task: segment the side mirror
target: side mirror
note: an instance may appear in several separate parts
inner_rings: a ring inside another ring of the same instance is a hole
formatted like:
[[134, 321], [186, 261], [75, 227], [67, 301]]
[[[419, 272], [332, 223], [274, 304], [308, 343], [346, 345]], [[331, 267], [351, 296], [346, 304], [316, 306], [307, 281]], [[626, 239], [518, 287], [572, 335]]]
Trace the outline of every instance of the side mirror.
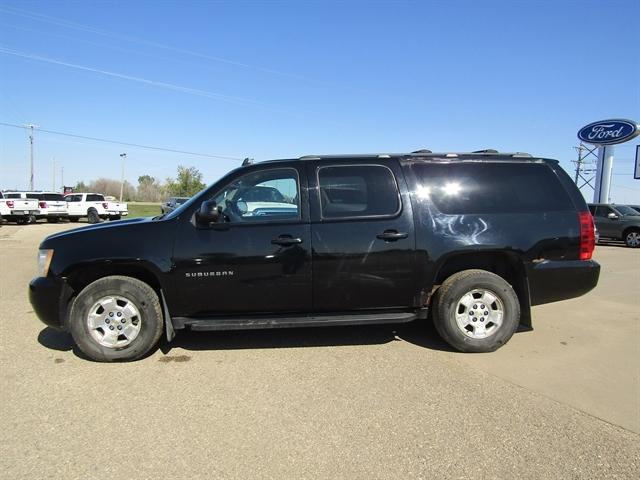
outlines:
[[199, 211], [196, 212], [196, 219], [198, 224], [203, 225], [208, 225], [212, 223], [217, 223], [220, 216], [220, 212], [214, 200], [207, 200], [202, 203]]
[[620, 217], [617, 214], [613, 213], [609, 213], [607, 216], [608, 218], [614, 220], [616, 220]]

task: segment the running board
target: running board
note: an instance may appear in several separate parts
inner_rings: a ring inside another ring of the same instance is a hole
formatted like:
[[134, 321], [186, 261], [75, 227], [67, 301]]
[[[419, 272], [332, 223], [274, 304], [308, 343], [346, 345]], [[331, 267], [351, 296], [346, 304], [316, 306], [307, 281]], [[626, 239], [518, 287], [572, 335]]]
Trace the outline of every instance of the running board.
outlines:
[[276, 328], [351, 325], [386, 324], [391, 323], [406, 323], [418, 319], [418, 314], [411, 312], [402, 312], [400, 313], [377, 313], [338, 315], [275, 316], [255, 317], [217, 317], [207, 318], [173, 317], [172, 321], [174, 328], [179, 329], [187, 327], [195, 331], [227, 330], [262, 329]]

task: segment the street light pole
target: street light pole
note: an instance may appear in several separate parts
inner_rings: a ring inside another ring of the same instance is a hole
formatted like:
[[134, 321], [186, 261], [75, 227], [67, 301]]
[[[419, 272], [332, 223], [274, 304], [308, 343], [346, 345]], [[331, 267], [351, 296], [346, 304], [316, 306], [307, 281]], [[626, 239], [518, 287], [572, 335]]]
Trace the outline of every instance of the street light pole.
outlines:
[[125, 162], [127, 154], [123, 152], [120, 156], [122, 160], [121, 179], [120, 200], [118, 201], [122, 202], [123, 198], [124, 177], [125, 166]]

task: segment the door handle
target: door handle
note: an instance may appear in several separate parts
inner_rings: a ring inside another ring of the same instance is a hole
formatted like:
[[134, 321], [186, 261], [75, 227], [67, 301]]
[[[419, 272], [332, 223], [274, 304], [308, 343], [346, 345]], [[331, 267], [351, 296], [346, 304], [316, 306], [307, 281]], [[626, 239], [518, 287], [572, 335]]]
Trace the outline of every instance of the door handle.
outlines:
[[404, 239], [408, 237], [408, 233], [404, 233], [398, 232], [395, 230], [386, 230], [382, 233], [377, 235], [377, 238], [382, 240], [389, 241], [396, 241], [402, 239]]
[[302, 243], [302, 239], [300, 238], [294, 238], [289, 235], [282, 235], [272, 240], [271, 239], [271, 243], [275, 245], [285, 246], [289, 246]]

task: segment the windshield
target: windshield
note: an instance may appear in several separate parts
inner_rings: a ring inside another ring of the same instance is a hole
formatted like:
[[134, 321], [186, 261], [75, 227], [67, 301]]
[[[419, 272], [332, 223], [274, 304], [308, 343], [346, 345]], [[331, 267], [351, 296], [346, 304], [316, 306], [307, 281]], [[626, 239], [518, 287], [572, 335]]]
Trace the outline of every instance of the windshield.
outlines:
[[616, 205], [615, 207], [622, 215], [639, 216], [640, 216], [640, 215], [637, 211], [630, 207], [625, 205]]

